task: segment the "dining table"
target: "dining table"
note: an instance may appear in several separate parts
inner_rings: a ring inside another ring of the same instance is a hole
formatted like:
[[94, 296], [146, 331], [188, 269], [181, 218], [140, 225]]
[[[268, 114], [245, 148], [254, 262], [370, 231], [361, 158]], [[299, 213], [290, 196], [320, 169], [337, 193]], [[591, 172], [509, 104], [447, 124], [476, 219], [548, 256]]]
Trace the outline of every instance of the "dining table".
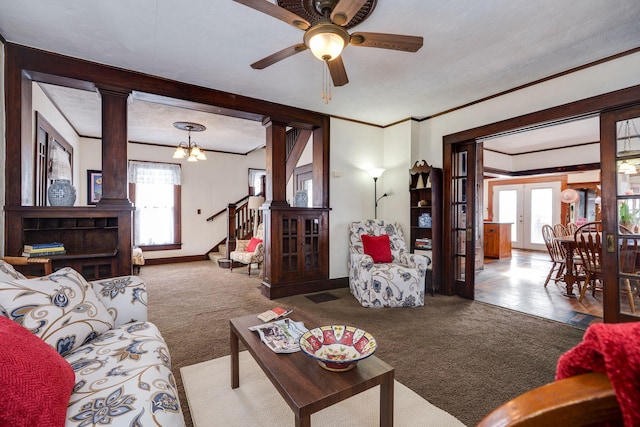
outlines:
[[577, 296], [573, 291], [573, 285], [581, 279], [576, 273], [576, 269], [574, 263], [574, 257], [576, 245], [575, 235], [571, 234], [569, 235], [557, 236], [553, 239], [561, 244], [564, 250], [565, 256], [565, 270], [564, 281], [566, 285], [566, 291], [562, 295], [572, 298], [576, 298]]

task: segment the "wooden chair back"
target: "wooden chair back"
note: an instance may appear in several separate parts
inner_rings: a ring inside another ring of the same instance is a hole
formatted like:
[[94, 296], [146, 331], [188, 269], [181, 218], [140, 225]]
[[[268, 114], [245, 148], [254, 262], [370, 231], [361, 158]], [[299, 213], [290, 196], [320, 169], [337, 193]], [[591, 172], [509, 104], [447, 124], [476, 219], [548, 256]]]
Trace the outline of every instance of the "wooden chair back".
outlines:
[[601, 257], [602, 255], [602, 234], [595, 232], [581, 232], [580, 228], [575, 234], [576, 249], [582, 261], [583, 267], [587, 273], [594, 275], [602, 273]]
[[605, 373], [587, 373], [550, 383], [525, 393], [505, 403], [486, 416], [476, 427], [527, 427], [550, 426], [591, 426], [597, 423], [602, 423], [606, 422], [608, 426], [622, 426], [622, 413], [611, 384]]
[[[7, 257], [0, 258], [1, 259], [11, 265], [19, 271], [26, 275], [26, 277], [30, 278], [48, 275], [52, 273], [52, 264], [51, 259], [47, 258], [35, 257], [23, 257], [5, 256]], [[32, 271], [22, 271], [21, 266], [32, 268], [34, 267], [39, 269], [38, 275], [28, 274]]]
[[564, 263], [566, 260], [566, 256], [565, 251], [561, 244], [555, 239], [555, 235], [553, 227], [547, 224], [542, 226], [542, 235], [546, 246], [552, 261], [559, 263]]
[[553, 230], [554, 234], [556, 237], [560, 237], [568, 235], [568, 231], [566, 227], [562, 224], [558, 223], [553, 226]]

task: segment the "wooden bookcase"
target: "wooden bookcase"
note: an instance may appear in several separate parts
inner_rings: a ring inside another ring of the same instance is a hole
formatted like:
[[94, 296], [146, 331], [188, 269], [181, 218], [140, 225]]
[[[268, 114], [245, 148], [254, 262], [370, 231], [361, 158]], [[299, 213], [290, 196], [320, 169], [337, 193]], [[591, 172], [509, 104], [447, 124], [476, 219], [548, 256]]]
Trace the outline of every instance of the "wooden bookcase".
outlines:
[[127, 237], [131, 232], [130, 222], [131, 210], [100, 209], [95, 207], [80, 208], [76, 207], [63, 208], [51, 207], [20, 207], [22, 208], [7, 211], [7, 255], [20, 257], [24, 244], [59, 242], [63, 243], [66, 250], [64, 255], [46, 256], [51, 259], [54, 271], [63, 267], [72, 267], [88, 280], [107, 278], [122, 275], [131, 274], [131, 255]]
[[[431, 258], [432, 263], [427, 276], [426, 287], [426, 292], [433, 294], [441, 289], [442, 279], [442, 169], [428, 167], [425, 161], [422, 167], [417, 164], [411, 169], [410, 180], [410, 237], [409, 244], [411, 253], [426, 254]], [[416, 248], [416, 239], [431, 239], [431, 249]], [[429, 214], [431, 218], [431, 227], [420, 226], [420, 217], [424, 214]], [[420, 180], [425, 186], [419, 189]]]

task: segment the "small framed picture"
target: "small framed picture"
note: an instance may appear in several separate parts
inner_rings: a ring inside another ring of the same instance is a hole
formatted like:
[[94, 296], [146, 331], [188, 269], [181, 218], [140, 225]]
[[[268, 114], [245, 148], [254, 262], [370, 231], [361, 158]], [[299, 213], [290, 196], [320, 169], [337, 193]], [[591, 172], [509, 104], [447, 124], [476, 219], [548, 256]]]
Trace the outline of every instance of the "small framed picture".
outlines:
[[87, 191], [87, 203], [91, 205], [95, 205], [100, 201], [102, 194], [102, 172], [99, 170], [88, 170], [87, 173], [88, 180]]

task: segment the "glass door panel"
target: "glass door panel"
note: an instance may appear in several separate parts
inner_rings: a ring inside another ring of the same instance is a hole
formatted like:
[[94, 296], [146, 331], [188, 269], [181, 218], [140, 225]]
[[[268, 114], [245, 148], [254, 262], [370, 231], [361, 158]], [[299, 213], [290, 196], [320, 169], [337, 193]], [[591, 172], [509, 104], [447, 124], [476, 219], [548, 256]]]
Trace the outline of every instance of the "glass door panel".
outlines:
[[467, 191], [467, 181], [466, 177], [467, 169], [467, 151], [461, 151], [453, 155], [452, 168], [454, 172], [452, 187], [453, 191], [452, 198], [455, 209], [454, 208], [455, 217], [453, 222], [454, 226], [454, 230], [455, 242], [454, 246], [455, 250], [454, 256], [456, 260], [454, 263], [454, 280], [464, 282], [465, 280], [465, 263], [467, 239], [466, 225], [467, 223], [466, 213]]
[[626, 109], [601, 114], [601, 127], [602, 131], [601, 152], [603, 180], [602, 204], [603, 214], [603, 240], [602, 257], [603, 261], [604, 315], [606, 323], [627, 320], [637, 320], [640, 316], [640, 146], [640, 107]]
[[520, 204], [518, 200], [519, 192], [514, 189], [507, 189], [498, 191], [498, 221], [501, 222], [511, 223], [511, 238], [512, 242], [522, 242], [521, 238], [521, 234], [517, 225], [520, 223], [519, 218], [519, 212], [518, 208]]
[[449, 196], [451, 203], [444, 207], [445, 217], [444, 222], [445, 238], [443, 244], [444, 248], [443, 273], [444, 292], [451, 295], [455, 294], [468, 299], [474, 299], [474, 272], [476, 259], [483, 260], [482, 251], [482, 224], [481, 211], [477, 209], [482, 198], [482, 179], [478, 179], [482, 169], [482, 158], [478, 159], [478, 152], [483, 152], [476, 141], [471, 140], [466, 142], [453, 145], [445, 145], [445, 178], [444, 187]]
[[553, 192], [552, 188], [533, 188], [531, 190], [529, 215], [530, 219], [529, 223], [530, 227], [529, 232], [530, 238], [529, 240], [531, 244], [543, 245], [545, 244], [541, 231], [543, 224], [554, 224], [555, 222], [553, 216]]

